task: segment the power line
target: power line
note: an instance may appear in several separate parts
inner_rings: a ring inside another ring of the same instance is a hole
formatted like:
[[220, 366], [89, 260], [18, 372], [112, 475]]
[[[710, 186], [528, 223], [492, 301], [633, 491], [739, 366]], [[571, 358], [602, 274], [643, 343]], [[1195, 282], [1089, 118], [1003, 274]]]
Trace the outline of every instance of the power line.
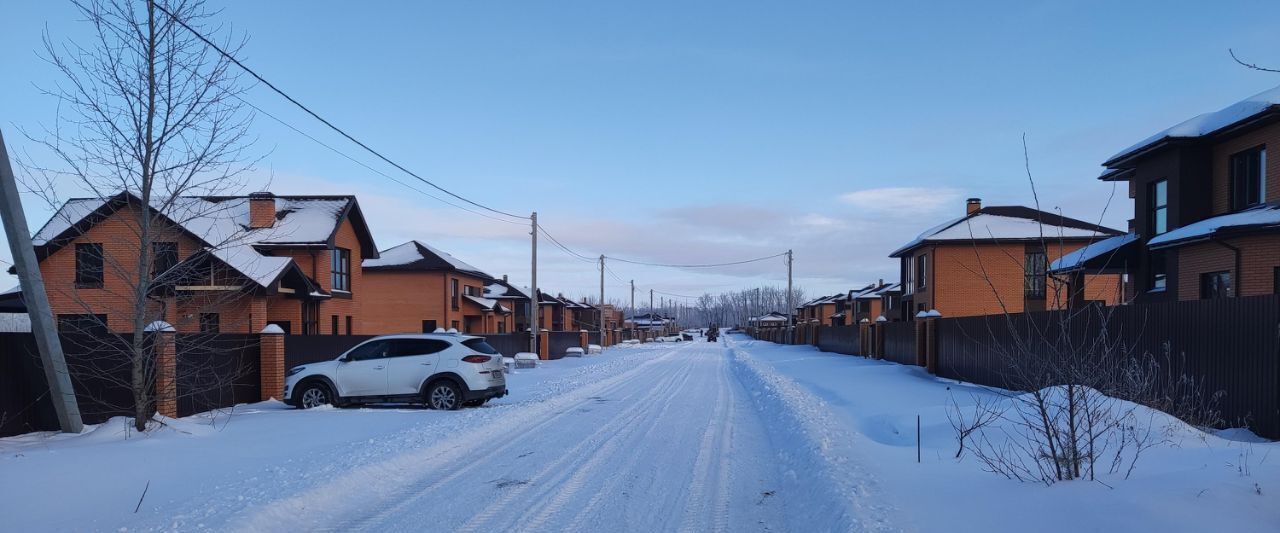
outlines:
[[153, 4], [158, 9], [211, 48], [262, 83], [279, 95], [331, 129], [390, 165], [446, 194], [471, 205], [494, 213], [518, 219], [529, 218], [489, 207], [454, 193], [413, 172], [357, 139], [307, 107], [303, 104], [270, 82], [199, 32], [158, 4]]
[[709, 264], [673, 264], [655, 263], [632, 260], [611, 256], [605, 256], [609, 259], [625, 263], [646, 266], [676, 268], [709, 268], [738, 265], [762, 261], [784, 256], [787, 254], [785, 252], [758, 258], [730, 262]]

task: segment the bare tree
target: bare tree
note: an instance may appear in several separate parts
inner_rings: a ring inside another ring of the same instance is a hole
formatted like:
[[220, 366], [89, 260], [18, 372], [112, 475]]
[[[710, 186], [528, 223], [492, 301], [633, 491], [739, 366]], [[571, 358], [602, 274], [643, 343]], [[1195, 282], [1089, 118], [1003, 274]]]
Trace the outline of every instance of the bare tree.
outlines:
[[[88, 206], [120, 202], [115, 218], [121, 225], [99, 249], [79, 252], [98, 255], [102, 268], [100, 283], [103, 293], [89, 298], [70, 288], [59, 288], [91, 318], [109, 308], [112, 329], [131, 332], [120, 343], [104, 342], [94, 348], [119, 350], [126, 358], [135, 426], [142, 431], [154, 408], [154, 358], [145, 332], [157, 321], [199, 320], [200, 309], [220, 308], [243, 295], [236, 291], [176, 300], [165, 290], [166, 282], [199, 277], [209, 280], [233, 275], [213, 262], [181, 258], [233, 246], [237, 233], [209, 220], [230, 218], [235, 205], [201, 198], [230, 194], [242, 187], [241, 176], [252, 166], [245, 158], [249, 145], [248, 128], [252, 118], [240, 98], [245, 89], [230, 59], [207, 47], [188, 27], [203, 34], [213, 15], [200, 0], [175, 0], [159, 7], [154, 0], [72, 0], [94, 31], [92, 41], [57, 43], [46, 33], [43, 57], [62, 74], [62, 81], [43, 91], [58, 101], [59, 115], [54, 126], [28, 138], [51, 153], [56, 165], [23, 164], [28, 170], [28, 187], [52, 205], [63, 205], [59, 191], [88, 196]], [[65, 207], [50, 224], [73, 224], [85, 211]], [[245, 42], [224, 39], [220, 45], [234, 55]], [[202, 243], [196, 250], [183, 244], [193, 232]], [[179, 253], [185, 272], [170, 269]], [[83, 328], [108, 326], [81, 322]]]

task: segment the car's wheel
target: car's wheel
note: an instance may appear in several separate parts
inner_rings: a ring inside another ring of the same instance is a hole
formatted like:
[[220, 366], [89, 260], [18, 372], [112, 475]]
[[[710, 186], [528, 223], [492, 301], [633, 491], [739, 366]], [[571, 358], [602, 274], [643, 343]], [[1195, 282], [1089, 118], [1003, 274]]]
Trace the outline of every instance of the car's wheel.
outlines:
[[428, 407], [432, 409], [443, 410], [455, 410], [460, 408], [463, 403], [463, 399], [460, 389], [450, 381], [446, 380], [442, 380], [431, 383], [427, 388], [425, 395], [425, 400]]
[[298, 396], [297, 407], [304, 409], [308, 409], [324, 405], [336, 403], [333, 394], [324, 383], [316, 381], [305, 383], [297, 392]]
[[479, 407], [485, 404], [489, 399], [485, 397], [484, 399], [480, 399], [467, 401], [462, 404], [466, 407]]

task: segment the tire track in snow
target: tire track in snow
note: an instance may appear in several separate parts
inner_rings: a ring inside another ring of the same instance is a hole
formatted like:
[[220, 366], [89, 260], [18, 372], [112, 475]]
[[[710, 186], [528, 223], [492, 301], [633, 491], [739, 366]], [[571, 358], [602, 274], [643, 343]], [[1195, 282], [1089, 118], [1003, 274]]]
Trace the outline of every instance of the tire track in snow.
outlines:
[[[672, 350], [615, 375], [550, 400], [534, 403], [523, 411], [515, 411], [495, 417], [490, 423], [512, 422], [511, 426], [499, 430], [483, 427], [462, 433], [458, 437], [353, 470], [315, 489], [273, 502], [232, 525], [229, 529], [249, 531], [268, 531], [277, 529], [279, 524], [290, 523], [301, 529], [347, 531], [359, 525], [341, 521], [344, 513], [362, 513], [371, 499], [378, 503], [401, 502], [412, 498], [405, 497], [424, 476], [431, 476], [450, 466], [457, 467], [448, 480], [454, 480], [481, 463], [473, 460], [475, 449], [489, 450], [482, 458], [499, 456], [519, 444], [520, 438], [573, 414], [572, 407], [593, 396], [612, 393], [626, 388], [633, 377], [672, 357], [677, 351]], [[384, 514], [399, 509], [401, 504], [381, 508], [373, 514]], [[502, 446], [491, 447], [493, 440], [504, 437]], [[432, 488], [439, 488], [442, 483], [431, 483]], [[360, 486], [361, 491], [343, 489]], [[537, 414], [549, 414], [544, 418], [536, 418]]]
[[[542, 505], [542, 510], [527, 523], [519, 525], [513, 529], [520, 531], [542, 531], [549, 519], [561, 511], [581, 490], [588, 482], [597, 477], [601, 465], [614, 458], [624, 445], [631, 444], [630, 437], [637, 434], [646, 435], [657, 425], [676, 399], [676, 395], [668, 392], [663, 395], [662, 404], [655, 415], [652, 408], [645, 411], [642, 424], [628, 423], [627, 430], [612, 437], [602, 446], [593, 452], [590, 459], [575, 470], [573, 475], [566, 483], [554, 488], [555, 496], [548, 502]], [[691, 373], [687, 371], [679, 371], [683, 378], [670, 389], [676, 391], [684, 389], [688, 384]], [[634, 458], [641, 454], [630, 454]], [[597, 496], [604, 493], [598, 491]]]
[[[724, 430], [722, 420], [727, 418], [724, 413], [728, 401], [727, 388], [723, 372], [716, 371], [717, 388], [715, 405], [700, 441], [682, 521], [679, 531], [705, 531], [707, 526], [700, 523], [706, 516], [707, 485], [711, 472], [714, 459], [712, 455], [716, 448], [715, 443]], [[723, 467], [720, 461], [714, 462]]]
[[[494, 519], [514, 501], [518, 501], [526, 494], [534, 491], [543, 492], [562, 489], [562, 484], [572, 477], [574, 469], [565, 468], [583, 459], [582, 452], [593, 445], [602, 435], [610, 435], [605, 443], [618, 442], [617, 436], [628, 436], [635, 432], [637, 420], [643, 420], [643, 416], [653, 409], [652, 399], [671, 396], [670, 392], [688, 380], [688, 372], [683, 370], [687, 364], [680, 367], [669, 369], [660, 381], [660, 385], [643, 389], [642, 396], [624, 410], [573, 447], [565, 452], [556, 460], [549, 463], [526, 483], [506, 492], [498, 499], [458, 528], [459, 531], [475, 531]], [[587, 461], [604, 456], [603, 454], [593, 454]], [[577, 469], [593, 472], [586, 468]], [[589, 465], [593, 468], [598, 465]]]

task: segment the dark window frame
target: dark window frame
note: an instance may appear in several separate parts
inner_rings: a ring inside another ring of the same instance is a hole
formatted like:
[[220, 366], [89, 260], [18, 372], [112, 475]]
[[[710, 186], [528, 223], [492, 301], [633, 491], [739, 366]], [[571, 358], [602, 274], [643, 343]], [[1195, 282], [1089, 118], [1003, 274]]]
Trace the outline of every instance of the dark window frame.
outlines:
[[928, 286], [927, 282], [929, 263], [928, 258], [928, 254], [924, 253], [916, 257], [915, 267], [916, 271], [916, 288], [917, 292], [927, 290]]
[[75, 248], [75, 284], [77, 288], [104, 288], [105, 266], [103, 246], [101, 243], [76, 243]]
[[1230, 156], [1228, 162], [1228, 169], [1229, 205], [1232, 212], [1243, 210], [1262, 203], [1266, 201], [1266, 150], [1264, 144], [1239, 151]]
[[1167, 289], [1167, 257], [1163, 251], [1153, 251], [1150, 256], [1149, 270], [1147, 284], [1147, 288], [1149, 292], [1163, 291]]
[[[1148, 184], [1148, 194], [1149, 226], [1153, 235], [1158, 235], [1168, 231], [1168, 179], [1159, 179]], [[1161, 189], [1163, 189], [1163, 202], [1160, 198]]]
[[1230, 298], [1234, 296], [1232, 274], [1231, 270], [1224, 270], [1220, 271], [1206, 272], [1200, 274], [1200, 299], [1211, 299]]
[[350, 315], [345, 315], [345, 335], [352, 335], [353, 325], [353, 317]]
[[436, 320], [422, 320], [422, 333], [433, 333], [439, 327]]
[[200, 313], [199, 318], [199, 327], [200, 333], [207, 334], [220, 334], [220, 313]]
[[350, 250], [345, 248], [335, 247], [331, 253], [331, 286], [332, 290], [347, 292], [352, 292], [351, 281], [351, 261]]
[[1047, 272], [1048, 262], [1046, 253], [1042, 250], [1027, 250], [1024, 255], [1024, 299], [1043, 299], [1047, 297]]
[[450, 278], [450, 290], [451, 306], [454, 311], [459, 310], [460, 308], [459, 280], [456, 278]]
[[178, 264], [179, 260], [179, 250], [177, 242], [169, 241], [157, 241], [152, 243], [152, 256], [151, 275], [153, 279], [169, 270]]
[[339, 315], [331, 315], [331, 335], [339, 335], [340, 331], [339, 330]]

